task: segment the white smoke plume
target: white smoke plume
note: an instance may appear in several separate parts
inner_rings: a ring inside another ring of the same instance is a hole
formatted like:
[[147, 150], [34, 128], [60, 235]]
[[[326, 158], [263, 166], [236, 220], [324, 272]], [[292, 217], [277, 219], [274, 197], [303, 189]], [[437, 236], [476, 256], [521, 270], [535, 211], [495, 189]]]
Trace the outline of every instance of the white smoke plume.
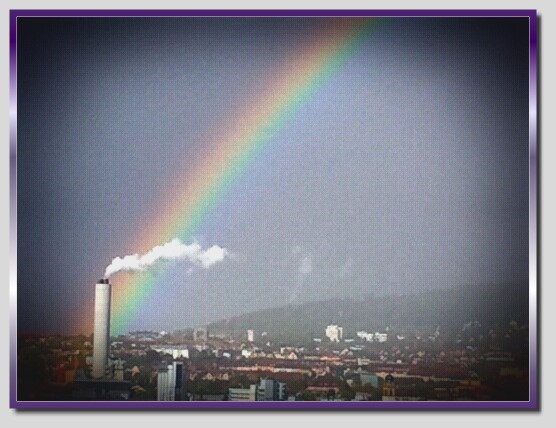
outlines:
[[312, 258], [309, 256], [302, 258], [299, 268], [299, 272], [303, 275], [305, 275], [310, 274], [313, 270], [312, 262]]
[[[307, 254], [301, 258], [298, 269], [294, 288], [290, 295], [290, 304], [296, 303], [300, 293], [306, 281], [306, 279], [313, 271], [313, 259], [311, 254]], [[300, 248], [299, 252], [302, 250]]]
[[185, 244], [177, 237], [172, 240], [162, 245], [156, 246], [143, 255], [135, 254], [114, 258], [109, 266], [105, 269], [105, 277], [107, 278], [118, 272], [125, 271], [130, 272], [139, 271], [145, 271], [159, 261], [187, 260], [194, 264], [206, 269], [218, 262], [223, 261], [226, 256], [229, 256], [229, 252], [224, 248], [215, 245], [205, 250], [195, 241], [189, 245]]

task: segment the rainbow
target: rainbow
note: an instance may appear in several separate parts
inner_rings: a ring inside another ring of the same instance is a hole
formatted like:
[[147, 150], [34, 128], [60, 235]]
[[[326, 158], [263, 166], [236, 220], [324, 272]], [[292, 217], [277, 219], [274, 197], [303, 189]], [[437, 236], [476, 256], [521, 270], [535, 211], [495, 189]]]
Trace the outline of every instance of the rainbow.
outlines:
[[[295, 51], [282, 68], [268, 78], [265, 92], [250, 101], [218, 135], [212, 137], [207, 156], [195, 161], [195, 166], [188, 174], [188, 179], [179, 184], [179, 193], [171, 192], [163, 197], [160, 206], [163, 210], [145, 234], [139, 237], [132, 248], [141, 253], [176, 236], [185, 241], [189, 240], [199, 227], [206, 214], [214, 207], [236, 178], [240, 177], [247, 166], [265, 147], [271, 136], [315, 91], [355, 50], [372, 25], [372, 19], [339, 18], [332, 21], [301, 48]], [[156, 280], [148, 273], [136, 274], [119, 274], [114, 282], [111, 326], [113, 333], [123, 332], [136, 315], [137, 307], [152, 293]]]

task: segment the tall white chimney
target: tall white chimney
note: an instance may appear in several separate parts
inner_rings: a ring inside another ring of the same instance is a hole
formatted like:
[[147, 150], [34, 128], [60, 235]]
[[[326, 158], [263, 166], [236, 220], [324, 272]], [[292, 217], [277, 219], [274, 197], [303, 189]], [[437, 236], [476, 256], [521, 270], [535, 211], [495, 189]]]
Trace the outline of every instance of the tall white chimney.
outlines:
[[93, 361], [92, 378], [100, 378], [104, 377], [107, 369], [109, 352], [110, 318], [111, 294], [111, 285], [107, 279], [100, 279], [96, 285], [95, 292], [94, 336]]

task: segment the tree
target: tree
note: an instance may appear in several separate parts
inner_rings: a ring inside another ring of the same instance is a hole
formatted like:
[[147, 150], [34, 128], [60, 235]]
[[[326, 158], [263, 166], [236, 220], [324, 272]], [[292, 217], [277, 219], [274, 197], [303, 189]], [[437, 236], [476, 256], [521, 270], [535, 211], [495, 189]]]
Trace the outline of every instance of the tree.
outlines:
[[310, 391], [304, 390], [297, 395], [297, 400], [300, 401], [316, 401], [316, 397], [315, 394]]
[[351, 389], [347, 383], [343, 383], [339, 392], [340, 395], [345, 401], [349, 401], [354, 399], [356, 394], [354, 390], [352, 388]]

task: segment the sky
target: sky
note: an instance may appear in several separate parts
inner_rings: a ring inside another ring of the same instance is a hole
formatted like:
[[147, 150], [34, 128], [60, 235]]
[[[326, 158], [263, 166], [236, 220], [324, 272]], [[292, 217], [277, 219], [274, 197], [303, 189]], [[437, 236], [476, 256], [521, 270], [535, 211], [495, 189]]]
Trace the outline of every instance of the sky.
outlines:
[[[355, 298], [481, 284], [512, 289], [528, 286], [528, 24], [526, 19], [402, 19], [378, 19], [353, 51], [268, 138], [264, 146], [204, 216], [193, 236], [179, 236], [186, 245], [196, 241], [204, 250], [216, 244], [230, 255], [206, 268], [188, 259], [164, 263], [153, 268], [155, 288], [135, 309], [127, 329], [174, 329], [194, 326], [259, 309], [338, 297]], [[199, 160], [209, 156], [217, 130], [230, 128], [268, 83], [269, 76], [304, 51], [305, 40], [328, 32], [334, 19], [227, 19], [175, 18], [169, 19], [19, 18], [18, 31], [18, 332], [92, 332], [94, 285], [114, 258], [150, 250], [132, 247], [187, 184]], [[110, 278], [115, 289], [127, 277], [144, 273], [116, 273]]]

